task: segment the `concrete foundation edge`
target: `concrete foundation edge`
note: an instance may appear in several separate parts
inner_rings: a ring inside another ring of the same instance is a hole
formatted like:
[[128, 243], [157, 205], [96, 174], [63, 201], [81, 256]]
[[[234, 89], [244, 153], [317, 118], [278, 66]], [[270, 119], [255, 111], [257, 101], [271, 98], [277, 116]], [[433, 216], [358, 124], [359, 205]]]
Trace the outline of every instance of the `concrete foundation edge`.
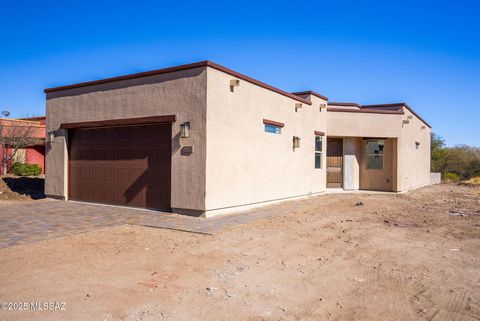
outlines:
[[325, 191], [318, 192], [300, 195], [284, 198], [248, 204], [217, 209], [205, 210], [200, 216], [207, 218], [211, 218], [224, 215], [233, 214], [239, 213], [262, 207], [279, 203], [287, 201], [292, 201], [297, 200], [306, 199], [310, 197], [321, 195], [325, 193]]

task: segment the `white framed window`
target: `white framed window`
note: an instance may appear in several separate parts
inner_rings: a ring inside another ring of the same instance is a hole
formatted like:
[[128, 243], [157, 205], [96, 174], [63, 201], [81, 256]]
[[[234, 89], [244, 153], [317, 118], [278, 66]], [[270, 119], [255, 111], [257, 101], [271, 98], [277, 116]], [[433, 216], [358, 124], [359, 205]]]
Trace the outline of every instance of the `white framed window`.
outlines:
[[382, 170], [384, 167], [384, 140], [368, 140], [365, 142], [366, 146], [366, 169]]
[[319, 135], [315, 135], [315, 169], [321, 169], [322, 167], [322, 163], [323, 145], [323, 137]]

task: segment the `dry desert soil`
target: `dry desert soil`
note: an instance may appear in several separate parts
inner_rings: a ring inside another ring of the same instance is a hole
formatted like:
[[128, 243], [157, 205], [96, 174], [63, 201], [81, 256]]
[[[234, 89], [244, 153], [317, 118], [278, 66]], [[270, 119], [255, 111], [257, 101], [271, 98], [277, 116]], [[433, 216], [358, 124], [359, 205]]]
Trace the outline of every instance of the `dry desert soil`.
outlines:
[[340, 194], [319, 196], [309, 200], [309, 207], [300, 211], [229, 228], [212, 236], [146, 227], [124, 226], [7, 248], [0, 250], [0, 302], [65, 302], [64, 310], [22, 311], [0, 311], [0, 320], [276, 320], [431, 320], [435, 321], [480, 320], [480, 187], [456, 185], [436, 185], [403, 194]]

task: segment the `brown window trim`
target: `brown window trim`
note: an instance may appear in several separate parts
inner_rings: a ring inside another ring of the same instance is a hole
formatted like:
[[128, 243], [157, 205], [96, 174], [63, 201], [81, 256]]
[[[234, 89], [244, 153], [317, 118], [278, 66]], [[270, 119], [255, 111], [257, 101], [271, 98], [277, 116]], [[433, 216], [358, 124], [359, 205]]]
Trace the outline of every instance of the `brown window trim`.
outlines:
[[275, 126], [283, 128], [284, 127], [284, 123], [273, 121], [274, 120], [263, 119], [263, 123], [266, 124]]
[[386, 140], [390, 138], [386, 137], [364, 137], [361, 139], [366, 140]]
[[65, 129], [87, 128], [98, 127], [120, 126], [137, 125], [144, 125], [160, 123], [175, 122], [176, 120], [176, 115], [165, 115], [163, 116], [155, 116], [135, 118], [116, 119], [96, 121], [77, 122], [71, 123], [62, 123], [60, 128]]
[[325, 133], [320, 131], [314, 131], [314, 134], [320, 136], [325, 136]]

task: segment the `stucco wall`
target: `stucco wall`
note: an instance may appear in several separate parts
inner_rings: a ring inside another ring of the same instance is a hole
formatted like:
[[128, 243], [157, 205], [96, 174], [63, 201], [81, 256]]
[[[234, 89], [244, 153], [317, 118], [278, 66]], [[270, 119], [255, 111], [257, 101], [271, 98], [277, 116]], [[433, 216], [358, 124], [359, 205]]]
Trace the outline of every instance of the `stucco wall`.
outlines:
[[[397, 175], [398, 183], [397, 187], [398, 191], [403, 191], [430, 184], [430, 163], [431, 159], [430, 152], [430, 139], [431, 129], [428, 127], [415, 116], [405, 109], [405, 114], [402, 120], [409, 120], [408, 124], [401, 122], [402, 134], [398, 140], [398, 153], [397, 157], [398, 165], [398, 173]], [[420, 143], [417, 148], [415, 141]], [[411, 115], [411, 119], [407, 118]]]
[[395, 176], [396, 172], [394, 169], [396, 162], [396, 149], [397, 139], [384, 139], [383, 169], [367, 169], [366, 166], [367, 151], [366, 146], [366, 141], [362, 141], [360, 169], [360, 189], [368, 190], [387, 191], [392, 191], [396, 190], [395, 184], [396, 180]]
[[358, 190], [360, 187], [360, 171], [361, 157], [362, 139], [357, 137], [345, 137], [343, 140], [343, 146], [344, 160], [343, 171], [344, 175], [343, 180], [343, 188], [346, 190]]
[[36, 164], [40, 166], [42, 170], [42, 173], [44, 173], [45, 163], [45, 146], [43, 145], [39, 145], [37, 146], [33, 146], [26, 148], [26, 163], [31, 164]]
[[[97, 85], [54, 92], [47, 94], [47, 131], [58, 130], [62, 123], [156, 116], [177, 114], [177, 121], [172, 124], [172, 187], [171, 196], [172, 208], [204, 211], [206, 151], [205, 133], [206, 123], [206, 67], [187, 70]], [[64, 130], [59, 130], [53, 144], [47, 144], [46, 161], [46, 195], [67, 197], [67, 164], [68, 160], [66, 139], [68, 133]], [[194, 146], [192, 155], [182, 155], [179, 134], [179, 125], [188, 120], [191, 124], [191, 137], [181, 143]]]
[[[326, 161], [326, 136], [323, 142], [324, 150], [321, 169], [314, 169], [314, 131], [326, 131], [327, 113], [325, 109], [320, 110], [320, 104], [326, 102], [315, 96], [311, 96], [312, 105], [304, 105], [296, 113], [295, 104], [299, 102], [240, 79], [240, 85], [231, 92], [229, 84], [234, 77], [210, 68], [207, 71], [207, 140], [206, 185], [206, 209], [212, 215], [228, 210], [233, 207], [247, 206], [264, 202], [303, 196], [325, 191], [326, 187], [325, 167]], [[280, 135], [264, 132], [263, 118], [286, 124]], [[301, 147], [293, 151], [292, 142], [293, 135], [301, 138]]]
[[349, 137], [389, 137], [394, 138], [400, 135], [402, 115], [400, 114], [380, 114], [372, 113], [350, 112], [338, 112], [328, 111], [328, 136]]
[[[381, 176], [375, 177], [373, 172], [369, 175], [366, 170], [361, 171], [360, 189], [377, 189], [373, 186], [380, 186], [380, 190], [387, 190], [388, 185], [387, 178], [392, 181], [390, 190], [399, 191], [404, 191], [429, 184], [430, 176], [430, 137], [431, 129], [423, 122], [410, 112], [407, 108], [403, 108], [404, 114], [392, 114], [328, 111], [328, 136], [349, 137], [396, 138], [396, 140], [389, 140], [393, 145], [385, 147], [391, 150], [392, 156], [392, 166], [391, 171], [383, 171]], [[415, 143], [417, 140], [420, 144], [417, 148]], [[384, 183], [376, 182], [381, 179]]]

